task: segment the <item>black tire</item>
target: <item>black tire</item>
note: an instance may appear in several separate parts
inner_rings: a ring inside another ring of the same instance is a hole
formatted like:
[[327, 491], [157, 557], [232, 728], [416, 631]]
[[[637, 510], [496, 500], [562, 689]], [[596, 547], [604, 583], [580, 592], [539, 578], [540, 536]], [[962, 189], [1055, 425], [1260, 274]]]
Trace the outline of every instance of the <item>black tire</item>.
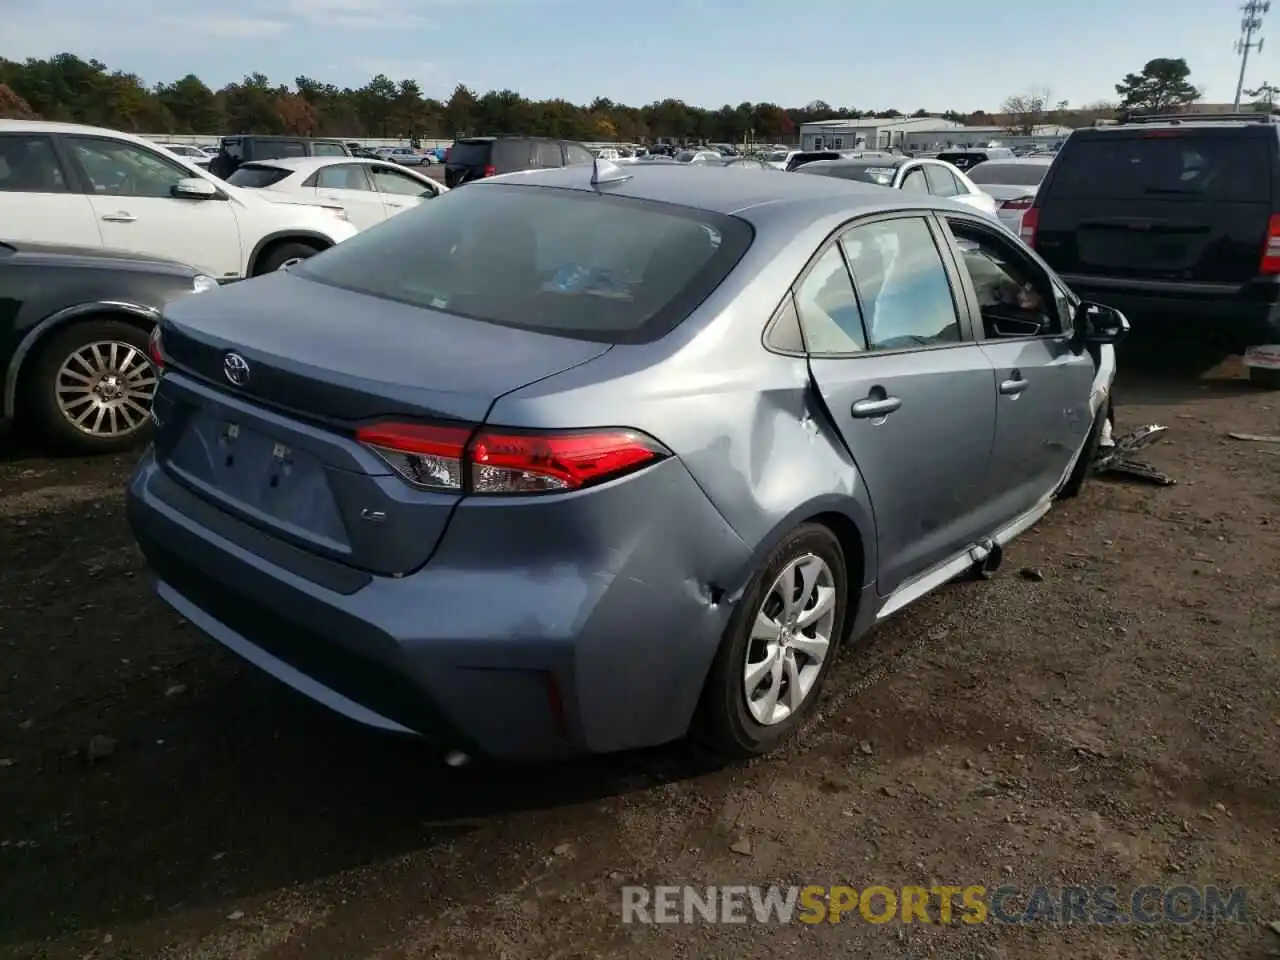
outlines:
[[1070, 475], [1057, 494], [1057, 499], [1070, 499], [1078, 496], [1087, 480], [1093, 475], [1101, 440], [1103, 425], [1112, 416], [1110, 397], [1106, 405], [1100, 407], [1085, 442], [1084, 448]]
[[320, 252], [317, 248], [309, 244], [298, 241], [287, 241], [272, 248], [259, 260], [254, 275], [261, 275], [274, 272], [290, 262], [311, 257]]
[[[94, 343], [117, 343], [137, 349], [148, 366], [148, 331], [118, 320], [97, 319], [79, 322], [59, 331], [40, 345], [21, 375], [23, 394], [24, 431], [61, 452], [80, 455], [96, 455], [122, 451], [139, 444], [150, 432], [150, 401], [139, 403], [147, 411], [133, 431], [112, 436], [87, 432], [77, 427], [60, 408], [58, 390], [58, 371], [76, 352]], [[137, 418], [137, 412], [130, 407], [129, 418]], [[123, 413], [117, 413], [117, 423], [123, 423]]]
[[1249, 372], [1249, 381], [1252, 385], [1271, 390], [1280, 389], [1280, 369], [1256, 367], [1250, 367]]
[[[839, 541], [827, 527], [817, 524], [802, 524], [775, 549], [753, 579], [730, 620], [705, 685], [692, 736], [719, 754], [738, 759], [764, 755], [792, 736], [801, 727], [821, 697], [822, 687], [836, 661], [844, 632], [849, 600], [845, 559]], [[830, 645], [811, 690], [796, 712], [777, 724], [763, 725], [750, 714], [742, 676], [753, 622], [774, 582], [789, 563], [809, 553], [824, 560], [832, 575], [836, 606]]]

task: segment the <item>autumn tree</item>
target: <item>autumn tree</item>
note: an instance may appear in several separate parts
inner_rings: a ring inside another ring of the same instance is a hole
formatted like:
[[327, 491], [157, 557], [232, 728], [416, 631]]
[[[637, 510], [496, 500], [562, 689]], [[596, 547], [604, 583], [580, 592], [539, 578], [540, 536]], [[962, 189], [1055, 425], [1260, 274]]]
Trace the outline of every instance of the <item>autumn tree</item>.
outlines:
[[17, 94], [6, 84], [0, 82], [0, 119], [36, 119], [36, 114], [22, 97]]
[[1156, 58], [1147, 62], [1140, 73], [1129, 73], [1114, 88], [1121, 99], [1120, 105], [1123, 109], [1157, 114], [1180, 108], [1193, 103], [1201, 97], [1201, 91], [1189, 82], [1190, 68], [1184, 58]]
[[1034, 88], [1024, 93], [1008, 97], [1002, 104], [1002, 111], [1006, 119], [1006, 128], [1010, 134], [1024, 136], [1033, 136], [1036, 127], [1048, 122], [1050, 114], [1051, 94], [1047, 88]]

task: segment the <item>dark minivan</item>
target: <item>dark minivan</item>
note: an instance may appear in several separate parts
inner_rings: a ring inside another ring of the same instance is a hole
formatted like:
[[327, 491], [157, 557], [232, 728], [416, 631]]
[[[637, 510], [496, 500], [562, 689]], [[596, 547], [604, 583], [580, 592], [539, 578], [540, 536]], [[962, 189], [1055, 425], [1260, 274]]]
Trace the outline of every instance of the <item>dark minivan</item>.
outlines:
[[265, 160], [314, 156], [351, 156], [352, 152], [347, 144], [340, 140], [270, 135], [241, 135], [221, 138], [218, 153], [210, 163], [209, 170], [216, 176], [226, 179], [243, 163]]
[[593, 163], [594, 157], [589, 149], [579, 142], [547, 138], [519, 137], [489, 137], [465, 137], [457, 140], [446, 153], [445, 166], [445, 183], [451, 188], [472, 180], [518, 171], [552, 168], [581, 163]]
[[1240, 350], [1252, 345], [1280, 343], [1280, 126], [1275, 116], [1254, 114], [1138, 118], [1114, 126], [1079, 130], [1072, 134], [1053, 163], [1021, 225], [1022, 236], [1086, 301], [1096, 298], [1138, 318], [1165, 321], [1178, 318], [1208, 320], [1213, 332]]

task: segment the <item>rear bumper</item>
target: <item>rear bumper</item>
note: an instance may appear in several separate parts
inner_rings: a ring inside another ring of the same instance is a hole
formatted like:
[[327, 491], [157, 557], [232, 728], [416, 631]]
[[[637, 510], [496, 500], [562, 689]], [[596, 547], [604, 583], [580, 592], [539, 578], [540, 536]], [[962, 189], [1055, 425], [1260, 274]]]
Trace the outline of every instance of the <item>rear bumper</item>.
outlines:
[[1280, 288], [1210, 284], [1142, 284], [1089, 276], [1064, 274], [1062, 278], [1080, 298], [1116, 307], [1135, 323], [1181, 321], [1204, 326], [1206, 330], [1227, 334], [1241, 346], [1280, 342]]
[[[584, 494], [553, 498], [537, 522], [544, 533], [538, 546], [502, 534], [511, 512], [463, 503], [427, 568], [400, 578], [355, 576], [344, 581], [309, 579], [268, 560], [234, 517], [184, 508], [185, 495], [147, 452], [130, 482], [127, 503], [131, 527], [158, 580], [159, 595], [187, 619], [240, 656], [323, 705], [373, 728], [415, 734], [446, 747], [506, 759], [537, 759], [666, 743], [686, 733], [731, 609], [716, 586], [716, 576], [746, 564], [749, 553], [676, 460]], [[606, 510], [572, 521], [574, 496], [608, 497]]]

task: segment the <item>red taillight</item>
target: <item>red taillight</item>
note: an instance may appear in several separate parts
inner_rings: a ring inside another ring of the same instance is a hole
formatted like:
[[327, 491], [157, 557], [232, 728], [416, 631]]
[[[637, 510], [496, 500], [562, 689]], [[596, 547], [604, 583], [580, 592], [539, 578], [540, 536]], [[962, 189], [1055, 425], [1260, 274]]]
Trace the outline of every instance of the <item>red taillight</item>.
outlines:
[[1025, 211], [1021, 222], [1019, 234], [1024, 243], [1034, 248], [1038, 227], [1039, 209], [1033, 206]]
[[152, 363], [158, 371], [163, 370], [165, 363], [165, 358], [163, 352], [161, 331], [158, 324], [152, 330], [149, 336], [147, 352]]
[[1012, 199], [1002, 202], [1001, 209], [1008, 210], [1026, 210], [1031, 207], [1034, 198], [1030, 197], [1024, 197], [1022, 198]]
[[384, 423], [358, 429], [355, 439], [371, 448], [410, 484], [424, 489], [498, 495], [574, 490], [604, 482], [669, 456], [669, 452], [654, 440], [638, 432], [621, 429], [556, 432], [527, 431], [397, 423]]
[[1280, 215], [1272, 215], [1269, 220], [1267, 234], [1263, 249], [1259, 270], [1261, 274], [1270, 275], [1280, 274]]
[[486, 177], [491, 177], [497, 175], [496, 166], [491, 164], [484, 167], [483, 176]]

